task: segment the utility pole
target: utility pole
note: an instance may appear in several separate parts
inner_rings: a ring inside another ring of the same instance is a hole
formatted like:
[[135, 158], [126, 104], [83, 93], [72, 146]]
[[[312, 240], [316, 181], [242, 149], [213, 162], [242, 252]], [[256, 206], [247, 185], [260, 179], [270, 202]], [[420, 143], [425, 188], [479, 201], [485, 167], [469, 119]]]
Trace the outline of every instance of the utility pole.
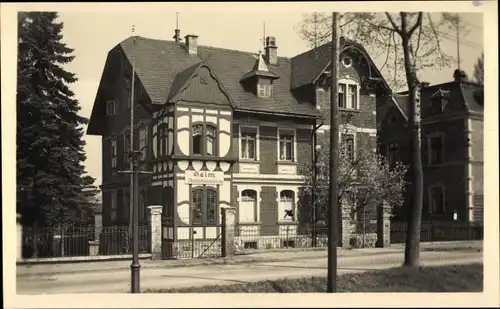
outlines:
[[[129, 153], [130, 157], [130, 170], [126, 171], [119, 171], [119, 173], [131, 175], [130, 188], [130, 207], [132, 211], [132, 264], [130, 265], [131, 271], [131, 293], [140, 293], [140, 274], [139, 251], [139, 231], [138, 226], [139, 222], [138, 210], [139, 212], [138, 202], [139, 174], [151, 174], [151, 172], [145, 171], [140, 171], [139, 166], [142, 152], [140, 149], [135, 151], [134, 142], [134, 111], [136, 107], [135, 102], [134, 90], [135, 84], [135, 59], [136, 55], [135, 53], [136, 37], [133, 35], [133, 48], [132, 71], [131, 91], [130, 130], [130, 149]], [[133, 26], [133, 34], [135, 31], [135, 26]]]
[[338, 190], [337, 186], [339, 153], [338, 154], [339, 128], [337, 115], [338, 113], [338, 74], [339, 52], [339, 36], [338, 13], [334, 12], [332, 15], [332, 51], [331, 70], [330, 113], [330, 169], [329, 178], [330, 182], [329, 195], [328, 222], [328, 263], [327, 286], [327, 293], [336, 293], [337, 261], [337, 243], [338, 221]]
[[[133, 145], [134, 137], [134, 107], [135, 73], [135, 60], [136, 62], [135, 47], [136, 42], [135, 33], [135, 24], [132, 27], [133, 44], [134, 44], [133, 50], [132, 69], [131, 81], [130, 104], [130, 121], [129, 144], [129, 152], [128, 150], [129, 158], [129, 167], [130, 171], [134, 171], [134, 163], [132, 159], [134, 149]], [[131, 240], [130, 238], [133, 233], [133, 216], [134, 194], [134, 176], [132, 172], [130, 175], [129, 204], [129, 215], [128, 244], [128, 248], [130, 251], [131, 244]]]
[[457, 41], [456, 39], [457, 45], [457, 62], [458, 70], [460, 70], [460, 37], [459, 33], [460, 21], [460, 17], [457, 12], [456, 17], [456, 31]]

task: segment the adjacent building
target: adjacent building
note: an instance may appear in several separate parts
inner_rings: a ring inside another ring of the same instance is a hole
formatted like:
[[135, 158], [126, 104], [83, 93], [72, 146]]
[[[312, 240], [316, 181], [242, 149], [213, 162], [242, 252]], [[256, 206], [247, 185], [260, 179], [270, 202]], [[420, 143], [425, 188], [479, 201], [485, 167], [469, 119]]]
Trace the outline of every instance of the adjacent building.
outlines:
[[[424, 178], [423, 220], [478, 222], [483, 223], [483, 147], [484, 91], [482, 85], [469, 81], [463, 71], [455, 70], [453, 81], [437, 85], [421, 84], [421, 150]], [[400, 161], [409, 165], [411, 161], [410, 127], [408, 126], [409, 104], [407, 93], [395, 94], [397, 105], [378, 106], [378, 114], [380, 151], [385, 154], [391, 164]], [[399, 219], [405, 218], [411, 202], [412, 188], [410, 181], [406, 189], [404, 205], [397, 214]]]
[[[310, 203], [310, 199], [300, 201], [305, 171], [312, 164], [316, 135], [329, 129], [329, 95], [331, 48], [328, 44], [291, 58], [279, 56], [277, 40], [267, 36], [263, 53], [252, 53], [199, 45], [197, 35], [187, 35], [183, 43], [177, 29], [173, 41], [131, 37], [118, 44], [108, 54], [86, 134], [102, 136], [103, 225], [129, 224], [129, 176], [120, 172], [129, 168], [130, 122], [130, 107], [135, 108], [134, 141], [142, 151], [142, 168], [151, 171], [152, 175], [140, 175], [139, 218], [144, 224], [147, 220], [147, 205], [163, 205], [163, 234], [165, 255], [174, 250], [175, 244], [192, 238], [213, 239], [220, 233], [221, 208], [235, 206], [239, 231], [252, 231], [257, 247], [267, 235], [277, 235], [284, 229], [295, 234], [299, 222], [311, 219], [300, 218], [299, 205]], [[355, 149], [358, 140], [376, 137], [376, 102], [395, 105], [395, 101], [380, 73], [362, 46], [342, 38], [339, 93], [339, 108], [342, 115], [350, 114], [346, 141]], [[130, 105], [131, 84], [134, 84], [135, 106]], [[131, 82], [133, 63], [135, 67], [135, 81]]]

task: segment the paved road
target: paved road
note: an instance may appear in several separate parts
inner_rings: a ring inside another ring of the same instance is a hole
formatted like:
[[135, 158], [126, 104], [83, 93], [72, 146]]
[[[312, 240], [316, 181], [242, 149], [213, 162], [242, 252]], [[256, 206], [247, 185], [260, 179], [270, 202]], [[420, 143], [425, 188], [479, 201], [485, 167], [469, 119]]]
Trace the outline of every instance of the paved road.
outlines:
[[[168, 288], [239, 283], [288, 277], [296, 277], [326, 275], [326, 253], [322, 256], [310, 257], [278, 262], [263, 262], [247, 264], [227, 265], [207, 265], [199, 267], [161, 268], [145, 268], [141, 270], [141, 289], [156, 288]], [[53, 275], [17, 276], [17, 294], [84, 293], [117, 293], [129, 291], [130, 273], [128, 269], [112, 269], [93, 272], [63, 273]], [[338, 259], [339, 274], [389, 268], [400, 266], [403, 260], [403, 253], [400, 249], [389, 252], [375, 254], [344, 256]], [[455, 251], [430, 251], [421, 253], [421, 265], [440, 265], [474, 263], [483, 261], [482, 251], [464, 249]]]

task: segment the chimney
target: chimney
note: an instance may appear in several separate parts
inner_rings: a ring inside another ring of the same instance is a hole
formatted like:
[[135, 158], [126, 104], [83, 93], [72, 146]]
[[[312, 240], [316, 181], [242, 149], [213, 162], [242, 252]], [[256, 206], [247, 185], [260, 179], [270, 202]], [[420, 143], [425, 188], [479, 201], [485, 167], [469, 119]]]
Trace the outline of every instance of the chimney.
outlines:
[[180, 42], [180, 29], [175, 29], [175, 36], [174, 34], [173, 38], [175, 42]]
[[467, 81], [468, 79], [467, 75], [466, 74], [463, 70], [457, 69], [456, 68], [453, 75], [455, 82], [459, 83], [463, 81]]
[[196, 35], [186, 35], [185, 38], [185, 44], [189, 54], [193, 54], [196, 55], [197, 53], [197, 40], [198, 36]]
[[275, 37], [269, 36], [266, 38], [265, 55], [267, 60], [269, 64], [273, 65], [277, 65], [278, 60], [277, 51], [276, 41]]

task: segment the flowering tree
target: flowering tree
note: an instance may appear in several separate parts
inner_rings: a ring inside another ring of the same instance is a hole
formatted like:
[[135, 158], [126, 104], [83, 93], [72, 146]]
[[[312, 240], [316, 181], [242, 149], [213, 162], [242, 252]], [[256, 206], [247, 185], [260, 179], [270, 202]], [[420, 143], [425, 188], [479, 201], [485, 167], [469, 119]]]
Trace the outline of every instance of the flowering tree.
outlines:
[[[355, 153], [348, 143], [341, 143], [340, 147], [339, 162], [338, 185], [339, 199], [344, 203], [351, 205], [351, 218], [368, 206], [381, 204], [384, 200], [393, 207], [402, 206], [405, 183], [404, 177], [407, 170], [406, 166], [399, 162], [391, 166], [384, 157], [375, 151], [375, 142], [370, 139], [365, 141], [357, 139]], [[303, 192], [310, 197], [314, 188], [315, 197], [313, 203], [304, 203], [299, 210], [301, 217], [311, 218], [313, 211], [312, 207], [316, 207], [316, 222], [327, 222], [327, 210], [329, 206], [329, 195], [328, 191], [330, 186], [329, 175], [329, 138], [323, 138], [318, 142], [316, 172], [316, 179], [314, 179], [314, 166], [309, 166], [306, 170], [306, 185]], [[347, 125], [343, 125], [340, 131], [343, 136], [347, 136]]]

